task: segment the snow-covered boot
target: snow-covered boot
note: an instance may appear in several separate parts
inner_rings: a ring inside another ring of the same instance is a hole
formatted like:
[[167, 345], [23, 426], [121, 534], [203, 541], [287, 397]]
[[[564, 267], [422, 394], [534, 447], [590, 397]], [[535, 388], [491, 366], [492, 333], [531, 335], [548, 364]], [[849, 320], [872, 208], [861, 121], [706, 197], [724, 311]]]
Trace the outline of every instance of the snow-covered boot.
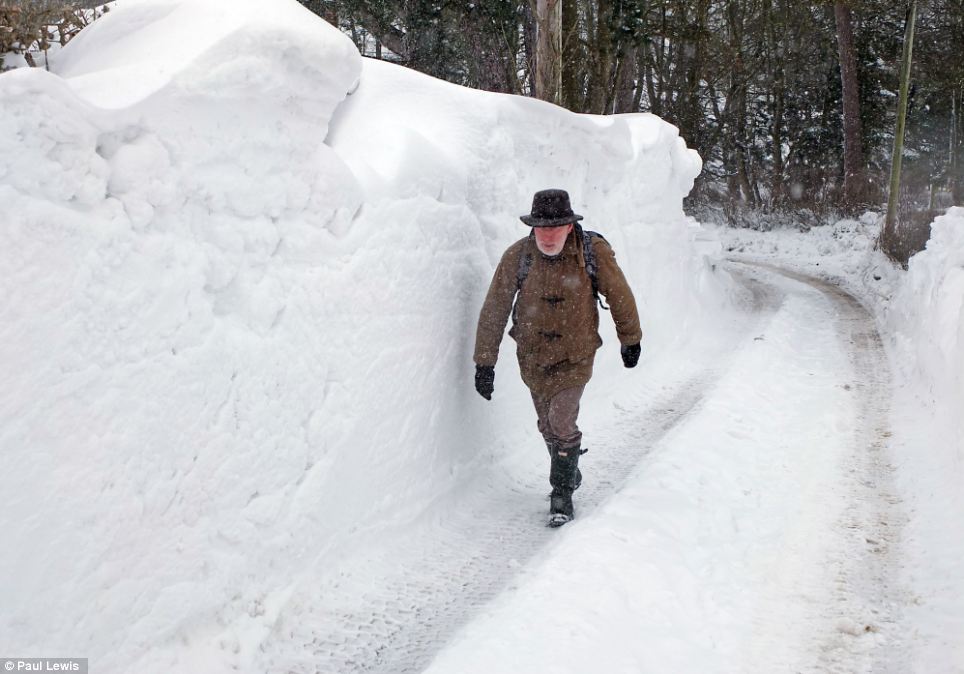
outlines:
[[574, 516], [572, 500], [572, 494], [577, 485], [578, 463], [581, 450], [577, 447], [565, 449], [558, 448], [553, 452], [550, 470], [550, 483], [553, 489], [550, 498], [550, 504], [548, 526], [553, 527], [558, 527], [572, 520]]

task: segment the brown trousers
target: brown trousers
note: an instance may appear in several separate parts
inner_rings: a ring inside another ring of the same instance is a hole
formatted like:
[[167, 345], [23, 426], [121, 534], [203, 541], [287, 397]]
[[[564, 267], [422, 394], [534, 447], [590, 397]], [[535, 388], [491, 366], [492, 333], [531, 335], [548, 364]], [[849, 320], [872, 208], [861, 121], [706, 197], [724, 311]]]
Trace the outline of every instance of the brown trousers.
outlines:
[[564, 389], [549, 398], [544, 398], [531, 391], [533, 402], [538, 418], [537, 425], [547, 444], [563, 449], [576, 448], [580, 447], [582, 435], [577, 426], [577, 420], [581, 398], [585, 385]]

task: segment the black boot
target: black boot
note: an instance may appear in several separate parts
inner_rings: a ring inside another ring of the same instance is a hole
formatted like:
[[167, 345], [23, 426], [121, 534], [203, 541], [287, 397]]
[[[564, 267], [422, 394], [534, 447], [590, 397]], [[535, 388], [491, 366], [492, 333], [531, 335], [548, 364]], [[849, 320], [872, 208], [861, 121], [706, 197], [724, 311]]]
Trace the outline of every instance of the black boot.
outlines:
[[550, 510], [547, 525], [553, 528], [559, 527], [572, 520], [574, 517], [572, 498], [572, 492], [568, 490], [556, 490], [554, 489], [550, 498]]
[[[578, 458], [576, 468], [574, 486], [572, 487], [573, 491], [578, 489], [582, 482], [582, 474], [578, 466]], [[547, 449], [550, 457], [552, 457], [557, 449], [557, 447], [555, 443], [551, 441], [546, 441]], [[576, 452], [581, 455], [583, 453], [588, 450], [583, 451], [577, 448]]]
[[550, 470], [550, 483], [553, 489], [550, 498], [550, 505], [548, 527], [558, 527], [572, 520], [574, 516], [572, 497], [573, 490], [578, 487], [577, 476], [582, 480], [578, 468], [578, 462], [581, 450], [577, 447], [566, 449], [557, 448], [552, 454], [552, 460]]

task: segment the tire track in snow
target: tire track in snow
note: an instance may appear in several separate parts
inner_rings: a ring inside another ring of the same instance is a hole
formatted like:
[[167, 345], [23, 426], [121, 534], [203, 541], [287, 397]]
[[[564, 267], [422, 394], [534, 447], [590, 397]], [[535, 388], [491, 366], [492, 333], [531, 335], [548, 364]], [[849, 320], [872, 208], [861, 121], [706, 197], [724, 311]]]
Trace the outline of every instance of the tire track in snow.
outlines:
[[[445, 513], [431, 508], [416, 525], [385, 535], [369, 548], [368, 557], [345, 560], [323, 587], [313, 588], [284, 609], [270, 637], [261, 644], [261, 658], [269, 672], [344, 674], [354, 673], [403, 674], [422, 671], [449, 639], [487, 603], [508, 587], [520, 570], [563, 531], [545, 528], [548, 457], [545, 471], [514, 481], [495, 468], [466, 486], [456, 503], [446, 502]], [[697, 408], [720, 374], [718, 367], [697, 372], [662, 394], [644, 401], [640, 395], [618, 411], [609, 432], [595, 435], [585, 485], [575, 494], [577, 517], [588, 513], [621, 488], [628, 476], [659, 440]], [[772, 289], [736, 271], [751, 296], [749, 310], [758, 317], [746, 323], [742, 335], [752, 332], [777, 303]], [[387, 577], [383, 569], [394, 569]]]
[[900, 647], [902, 639], [897, 626], [902, 606], [909, 598], [898, 582], [900, 533], [906, 521], [893, 479], [894, 467], [889, 460], [891, 381], [890, 366], [873, 316], [857, 299], [839, 287], [821, 279], [767, 264], [743, 261], [753, 267], [802, 283], [825, 297], [832, 306], [830, 318], [853, 368], [853, 387], [857, 400], [857, 422], [848, 454], [841, 461], [837, 487], [845, 503], [835, 525], [835, 542], [827, 559], [833, 568], [834, 586], [828, 592], [832, 604], [823, 607], [817, 623], [823, 626], [821, 633], [801, 636], [818, 640], [812, 667], [803, 671], [838, 674], [898, 674], [911, 669]]

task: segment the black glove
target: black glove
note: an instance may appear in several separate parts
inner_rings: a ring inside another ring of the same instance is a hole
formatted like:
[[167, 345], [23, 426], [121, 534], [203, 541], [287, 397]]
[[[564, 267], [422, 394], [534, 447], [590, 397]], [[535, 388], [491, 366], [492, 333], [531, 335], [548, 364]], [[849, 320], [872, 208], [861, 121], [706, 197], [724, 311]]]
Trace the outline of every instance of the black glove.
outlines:
[[494, 391], [494, 382], [495, 374], [493, 366], [476, 365], [475, 382], [475, 387], [478, 393], [487, 400], [491, 400], [491, 397]]
[[641, 352], [641, 347], [640, 343], [629, 345], [623, 345], [621, 348], [621, 354], [624, 365], [627, 368], [632, 368], [637, 365]]

